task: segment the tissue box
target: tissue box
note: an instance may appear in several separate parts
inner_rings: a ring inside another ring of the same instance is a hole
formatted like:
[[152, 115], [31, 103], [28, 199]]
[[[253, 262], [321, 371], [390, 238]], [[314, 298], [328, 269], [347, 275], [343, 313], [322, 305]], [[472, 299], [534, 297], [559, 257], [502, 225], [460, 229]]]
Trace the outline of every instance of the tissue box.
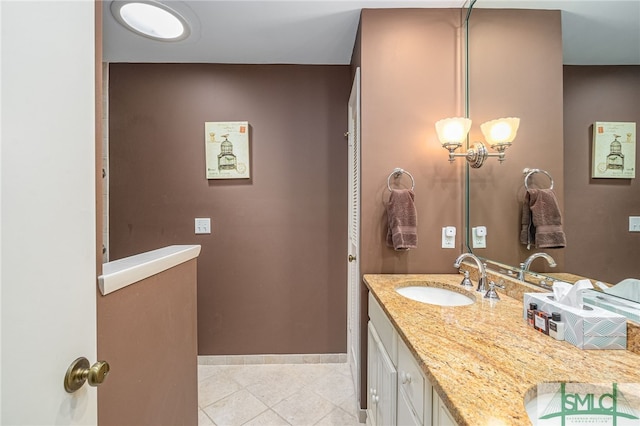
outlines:
[[581, 309], [561, 304], [553, 299], [553, 293], [524, 293], [524, 316], [526, 320], [526, 312], [530, 303], [537, 303], [538, 309], [547, 313], [560, 312], [565, 326], [565, 340], [581, 349], [626, 349], [627, 324], [624, 316], [593, 306], [589, 306], [590, 310]]

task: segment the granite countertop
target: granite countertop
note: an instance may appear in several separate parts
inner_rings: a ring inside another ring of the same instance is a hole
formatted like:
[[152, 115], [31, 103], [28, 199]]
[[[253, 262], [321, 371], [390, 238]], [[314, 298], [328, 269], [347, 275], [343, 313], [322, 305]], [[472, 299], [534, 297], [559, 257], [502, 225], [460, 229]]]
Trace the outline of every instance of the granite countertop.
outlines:
[[476, 302], [469, 306], [443, 307], [414, 301], [397, 294], [395, 288], [411, 285], [428, 285], [464, 291], [460, 284], [461, 276], [456, 274], [409, 275], [364, 275], [365, 283], [394, 325], [400, 336], [412, 352], [427, 377], [459, 425], [519, 425], [530, 424], [525, 409], [525, 395], [534, 395], [537, 384], [544, 382], [625, 383], [640, 387], [640, 355], [625, 350], [582, 350], [564, 341], [558, 341], [529, 327], [523, 317], [523, 302], [500, 293], [501, 301], [491, 302], [474, 292]]

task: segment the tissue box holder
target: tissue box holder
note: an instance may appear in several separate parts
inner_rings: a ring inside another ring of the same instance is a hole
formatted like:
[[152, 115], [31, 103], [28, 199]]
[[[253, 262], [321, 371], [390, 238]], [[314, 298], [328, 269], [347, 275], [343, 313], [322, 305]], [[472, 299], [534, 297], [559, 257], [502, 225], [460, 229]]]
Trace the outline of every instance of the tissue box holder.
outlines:
[[562, 320], [565, 324], [565, 340], [581, 349], [619, 349], [626, 350], [627, 330], [626, 317], [595, 306], [590, 306], [594, 310], [585, 310], [561, 304], [547, 296], [553, 297], [553, 293], [524, 293], [524, 317], [526, 321], [527, 309], [530, 303], [537, 303], [538, 309], [548, 313], [557, 312], [561, 313]]

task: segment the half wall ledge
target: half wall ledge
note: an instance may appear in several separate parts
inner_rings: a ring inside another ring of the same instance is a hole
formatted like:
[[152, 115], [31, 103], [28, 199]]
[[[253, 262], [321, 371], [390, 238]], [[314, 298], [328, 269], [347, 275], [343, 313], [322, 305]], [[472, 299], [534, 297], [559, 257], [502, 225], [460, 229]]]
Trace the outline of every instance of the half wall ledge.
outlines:
[[103, 274], [98, 277], [99, 289], [103, 296], [135, 283], [195, 258], [197, 258], [201, 250], [201, 245], [172, 245], [166, 247], [135, 255], [103, 264]]

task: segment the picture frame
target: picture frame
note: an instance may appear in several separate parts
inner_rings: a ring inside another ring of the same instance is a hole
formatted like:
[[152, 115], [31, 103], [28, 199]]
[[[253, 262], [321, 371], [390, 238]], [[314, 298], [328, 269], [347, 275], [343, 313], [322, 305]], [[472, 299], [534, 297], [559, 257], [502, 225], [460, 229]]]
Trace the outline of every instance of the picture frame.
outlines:
[[250, 171], [249, 138], [249, 125], [248, 121], [236, 121], [232, 122], [205, 122], [205, 144], [206, 166], [206, 179], [247, 179], [251, 178]]
[[591, 178], [609, 178], [628, 179], [635, 178], [636, 152], [636, 122], [594, 122], [593, 127], [592, 162]]

